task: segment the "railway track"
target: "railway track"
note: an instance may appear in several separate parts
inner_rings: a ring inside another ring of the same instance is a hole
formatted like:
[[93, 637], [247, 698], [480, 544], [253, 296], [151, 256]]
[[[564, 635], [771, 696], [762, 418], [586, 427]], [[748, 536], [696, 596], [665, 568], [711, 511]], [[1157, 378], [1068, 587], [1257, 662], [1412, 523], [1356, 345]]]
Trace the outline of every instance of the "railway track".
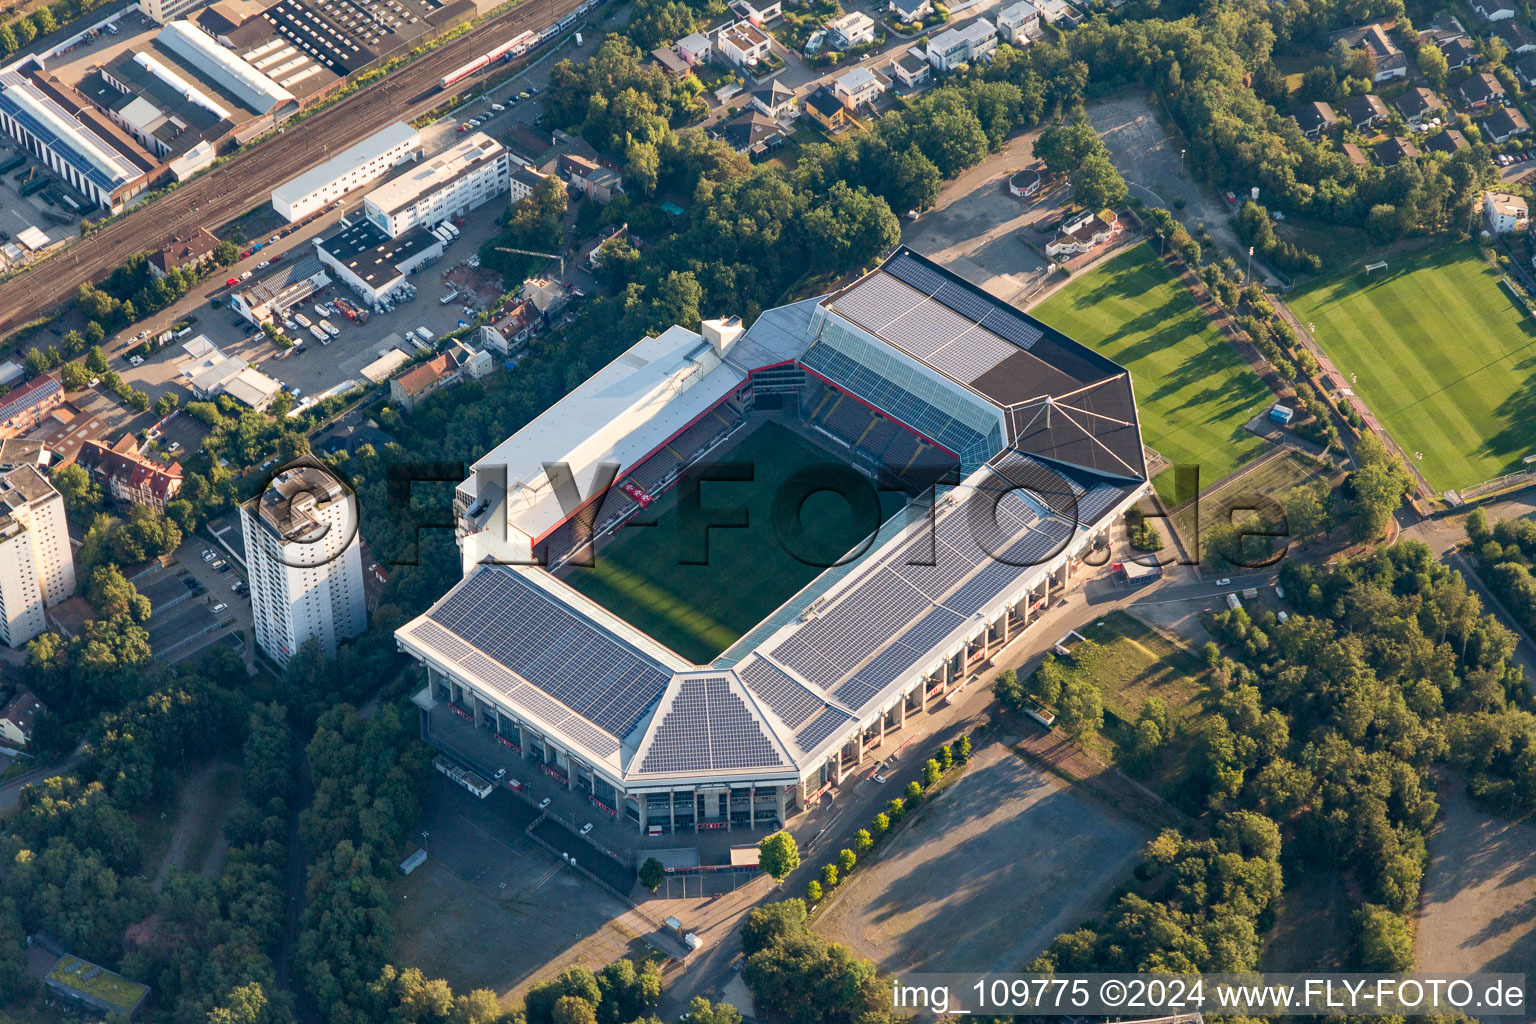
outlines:
[[136, 252], [156, 249], [201, 225], [213, 229], [265, 200], [275, 187], [322, 160], [326, 152], [336, 152], [360, 141], [391, 121], [411, 119], [430, 109], [441, 96], [435, 89], [440, 78], [485, 50], [508, 33], [544, 27], [580, 5], [581, 0], [528, 0], [516, 7], [254, 147], [151, 204], [116, 221], [89, 238], [78, 240], [40, 265], [0, 285], [0, 336], [42, 315], [87, 282], [95, 281]]

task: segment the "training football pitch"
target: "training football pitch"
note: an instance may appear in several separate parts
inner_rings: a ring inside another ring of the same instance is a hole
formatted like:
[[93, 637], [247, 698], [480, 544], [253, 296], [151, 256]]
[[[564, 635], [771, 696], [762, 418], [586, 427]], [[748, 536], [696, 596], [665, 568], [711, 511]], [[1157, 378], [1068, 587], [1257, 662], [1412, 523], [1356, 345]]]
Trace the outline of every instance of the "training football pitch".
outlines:
[[[1039, 319], [1126, 367], [1131, 372], [1144, 442], [1171, 463], [1199, 465], [1202, 488], [1210, 486], [1262, 451], [1266, 443], [1243, 428], [1271, 402], [1271, 393], [1228, 341], [1221, 337], [1190, 296], [1161, 263], [1153, 246], [1139, 243], [1075, 279], [1029, 312]], [[1173, 472], [1167, 469], [1154, 480], [1160, 495], [1171, 504], [1173, 497]]]
[[1522, 456], [1536, 452], [1536, 327], [1471, 244], [1455, 244], [1391, 261], [1391, 267], [1367, 277], [1360, 270], [1300, 289], [1286, 300], [1302, 321], [1314, 324], [1314, 336], [1346, 379], [1410, 458], [1419, 452], [1418, 469], [1437, 491], [1467, 486], [1519, 469]]
[[[681, 486], [651, 504], [598, 551], [594, 566], [573, 568], [565, 582], [694, 663], [707, 663], [835, 561], [856, 547], [905, 502], [901, 495], [856, 484], [863, 476], [781, 424], [766, 422], [715, 462], [752, 466], [752, 480], [703, 480], [698, 491], [702, 514], [692, 515], [679, 506], [688, 490]], [[842, 494], [819, 488], [851, 484], [858, 510]], [[702, 523], [720, 524], [705, 532]]]

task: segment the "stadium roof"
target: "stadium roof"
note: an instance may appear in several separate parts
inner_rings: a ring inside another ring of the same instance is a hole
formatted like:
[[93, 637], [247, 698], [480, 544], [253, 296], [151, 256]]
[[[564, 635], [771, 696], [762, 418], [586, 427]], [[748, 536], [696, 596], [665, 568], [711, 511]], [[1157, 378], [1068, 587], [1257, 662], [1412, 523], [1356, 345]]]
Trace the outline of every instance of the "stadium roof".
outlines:
[[726, 363], [701, 335], [676, 325], [656, 337], [642, 340], [474, 464], [475, 474], [505, 466], [508, 526], [536, 540], [568, 516], [546, 471], [546, 464], [567, 463], [580, 496], [590, 496], [601, 463], [615, 464], [622, 471], [634, 466], [746, 380], [746, 372]]
[[277, 187], [272, 194], [273, 202], [295, 203], [317, 190], [343, 177], [352, 170], [400, 145], [419, 139], [418, 131], [405, 122], [396, 122]]
[[[850, 322], [1004, 412], [1010, 440], [1032, 454], [1130, 479], [1145, 475], [1145, 465], [1128, 372], [1120, 366], [904, 246], [885, 263], [850, 286], [822, 300], [821, 308]], [[836, 368], [831, 362], [813, 367], [823, 373]]]

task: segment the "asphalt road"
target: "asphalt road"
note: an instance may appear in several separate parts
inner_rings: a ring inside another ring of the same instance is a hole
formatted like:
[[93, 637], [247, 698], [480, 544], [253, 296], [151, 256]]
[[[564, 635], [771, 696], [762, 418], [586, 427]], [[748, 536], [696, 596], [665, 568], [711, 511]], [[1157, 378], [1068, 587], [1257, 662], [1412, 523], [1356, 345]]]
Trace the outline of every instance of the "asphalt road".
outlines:
[[135, 252], [155, 249], [198, 226], [219, 225], [267, 200], [273, 188], [322, 160], [327, 152], [355, 144], [388, 123], [420, 116], [443, 98], [436, 84], [443, 75], [518, 31], [543, 27], [579, 5], [579, 0], [527, 0], [504, 14], [426, 54], [376, 84], [366, 87], [187, 183], [143, 209], [129, 214], [0, 285], [0, 334], [42, 315], [84, 283], [98, 279]]

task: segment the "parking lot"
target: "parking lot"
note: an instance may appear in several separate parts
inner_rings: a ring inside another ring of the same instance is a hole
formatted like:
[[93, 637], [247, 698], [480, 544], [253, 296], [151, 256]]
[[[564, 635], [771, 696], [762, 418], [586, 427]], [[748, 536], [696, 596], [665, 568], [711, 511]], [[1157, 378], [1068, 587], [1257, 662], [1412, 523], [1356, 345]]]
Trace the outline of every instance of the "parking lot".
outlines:
[[1057, 936], [1098, 912], [1107, 893], [1123, 879], [1152, 830], [1122, 819], [1052, 775], [1032, 767], [1000, 740], [979, 748], [960, 780], [918, 811], [916, 819], [869, 866], [862, 866], [821, 915], [816, 929], [873, 960], [882, 971], [1018, 971]]
[[[0, 175], [0, 232], [4, 233], [0, 243], [13, 244], [27, 251], [19, 238], [25, 229], [33, 227], [43, 232], [51, 244], [79, 236], [78, 216], [64, 225], [45, 217], [44, 211], [51, 209], [64, 213], [71, 212], [66, 205], [55, 203], [50, 207], [39, 192], [24, 198], [17, 189], [16, 176], [34, 168], [43, 172], [43, 166], [34, 158], [29, 158], [27, 164]], [[84, 207], [83, 196], [63, 184], [62, 180], [48, 172], [49, 186], [45, 191], [55, 194], [65, 194]], [[0, 163], [7, 162], [22, 152], [14, 141], [6, 137], [0, 143]]]

